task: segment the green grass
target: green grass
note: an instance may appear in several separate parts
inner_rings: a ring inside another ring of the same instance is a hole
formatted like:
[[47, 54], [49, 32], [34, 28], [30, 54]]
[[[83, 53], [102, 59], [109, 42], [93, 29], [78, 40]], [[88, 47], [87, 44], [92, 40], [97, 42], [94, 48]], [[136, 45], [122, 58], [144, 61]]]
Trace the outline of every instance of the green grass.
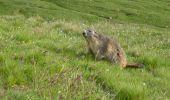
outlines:
[[11, 0], [0, 0], [0, 15], [9, 14], [22, 14], [28, 17], [34, 16], [38, 15], [48, 19], [62, 19], [79, 21], [86, 22], [97, 22], [101, 20], [107, 20], [110, 18], [112, 19], [108, 20], [112, 22], [127, 23], [135, 23], [146, 24], [165, 28], [169, 28], [170, 26], [170, 1], [168, 0], [153, 0], [155, 1], [149, 0], [113, 0], [61, 0]]
[[[4, 100], [22, 100], [29, 99], [33, 100], [68, 99], [85, 99], [128, 100], [164, 100], [170, 98], [170, 86], [169, 82], [170, 76], [170, 40], [169, 21], [170, 15], [168, 11], [170, 8], [168, 5], [169, 0], [164, 0], [160, 1], [156, 0], [154, 2], [150, 0], [138, 1], [140, 0], [133, 1], [121, 0], [117, 1], [101, 0], [62, 0], [44, 0], [46, 1], [37, 0], [33, 2], [33, 0], [28, 1], [24, 0], [0, 0], [0, 80], [0, 98]], [[117, 39], [125, 50], [129, 62], [136, 62], [143, 63], [146, 67], [143, 69], [130, 69], [122, 70], [119, 66], [113, 65], [106, 61], [95, 61], [93, 56], [89, 54], [86, 54], [86, 44], [81, 32], [88, 27], [93, 27], [98, 31]], [[109, 21], [107, 17], [113, 17]]]

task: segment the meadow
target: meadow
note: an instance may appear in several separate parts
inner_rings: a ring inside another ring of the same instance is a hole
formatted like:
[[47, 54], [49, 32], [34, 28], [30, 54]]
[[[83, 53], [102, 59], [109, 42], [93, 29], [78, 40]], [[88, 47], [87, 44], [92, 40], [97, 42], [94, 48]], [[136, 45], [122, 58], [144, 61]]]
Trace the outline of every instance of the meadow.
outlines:
[[[3, 100], [70, 100], [90, 100], [95, 100], [97, 99], [106, 100], [166, 100], [170, 99], [170, 40], [170, 9], [169, 0], [142, 0], [144, 1], [136, 0], [71, 0], [21, 0], [0, 0], [0, 98]], [[129, 62], [143, 63], [146, 67], [142, 69], [122, 69], [117, 65], [113, 65], [106, 61], [95, 61], [94, 57], [87, 53], [86, 43], [82, 35], [82, 31], [90, 27], [98, 31], [117, 40], [125, 51]]]

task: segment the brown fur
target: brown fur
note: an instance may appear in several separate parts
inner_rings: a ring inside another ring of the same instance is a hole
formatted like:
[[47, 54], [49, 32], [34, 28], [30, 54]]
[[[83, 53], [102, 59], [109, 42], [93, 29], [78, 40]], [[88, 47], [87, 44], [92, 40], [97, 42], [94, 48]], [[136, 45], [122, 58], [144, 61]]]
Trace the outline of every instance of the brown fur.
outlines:
[[116, 41], [110, 38], [96, 32], [96, 31], [90, 29], [83, 31], [83, 35], [86, 40], [89, 52], [90, 52], [94, 55], [97, 60], [99, 60], [103, 58], [107, 59], [108, 60], [112, 63], [114, 64], [118, 64], [122, 67], [124, 68], [127, 67], [137, 68], [141, 68], [144, 66], [141, 64], [128, 64], [126, 58], [126, 56], [123, 49], [121, 47]]

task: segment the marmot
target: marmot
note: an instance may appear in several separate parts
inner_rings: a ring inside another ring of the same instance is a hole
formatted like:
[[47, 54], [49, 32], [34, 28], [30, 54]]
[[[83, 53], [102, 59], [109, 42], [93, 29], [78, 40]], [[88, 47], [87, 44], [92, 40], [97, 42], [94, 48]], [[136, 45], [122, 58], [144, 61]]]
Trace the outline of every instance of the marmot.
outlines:
[[88, 51], [92, 53], [98, 61], [99, 60], [104, 58], [108, 60], [112, 63], [114, 64], [118, 64], [122, 67], [125, 68], [129, 67], [136, 68], [142, 68], [143, 66], [143, 64], [128, 64], [126, 58], [125, 52], [124, 51], [118, 43], [114, 40], [108, 37], [96, 32], [96, 31], [91, 29], [87, 29], [86, 31], [85, 29], [83, 33], [82, 33], [87, 43], [88, 49]]

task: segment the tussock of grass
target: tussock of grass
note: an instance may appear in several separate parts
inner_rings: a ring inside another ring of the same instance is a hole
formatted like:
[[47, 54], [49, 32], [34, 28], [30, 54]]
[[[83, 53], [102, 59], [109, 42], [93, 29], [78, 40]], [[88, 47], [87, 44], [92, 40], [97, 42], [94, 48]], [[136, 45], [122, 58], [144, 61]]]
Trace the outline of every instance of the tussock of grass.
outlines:
[[[168, 30], [146, 25], [130, 24], [113, 24], [109, 22], [100, 22], [89, 25], [89, 24], [71, 22], [64, 20], [47, 21], [39, 16], [35, 17], [26, 18], [23, 16], [0, 16], [0, 50], [0, 85], [0, 96], [4, 99], [56, 99], [116, 99], [120, 100], [125, 99], [129, 100], [134, 99], [165, 99], [170, 98], [169, 91], [170, 93], [169, 76], [170, 69], [169, 56], [169, 48], [164, 45], [168, 46], [170, 34]], [[145, 64], [145, 69], [133, 69], [121, 70], [116, 64], [115, 66], [106, 61], [95, 61], [92, 55], [86, 54], [85, 41], [80, 33], [87, 27], [92, 27], [106, 35], [116, 38], [121, 44], [127, 54], [128, 61], [133, 62], [140, 62]]]

